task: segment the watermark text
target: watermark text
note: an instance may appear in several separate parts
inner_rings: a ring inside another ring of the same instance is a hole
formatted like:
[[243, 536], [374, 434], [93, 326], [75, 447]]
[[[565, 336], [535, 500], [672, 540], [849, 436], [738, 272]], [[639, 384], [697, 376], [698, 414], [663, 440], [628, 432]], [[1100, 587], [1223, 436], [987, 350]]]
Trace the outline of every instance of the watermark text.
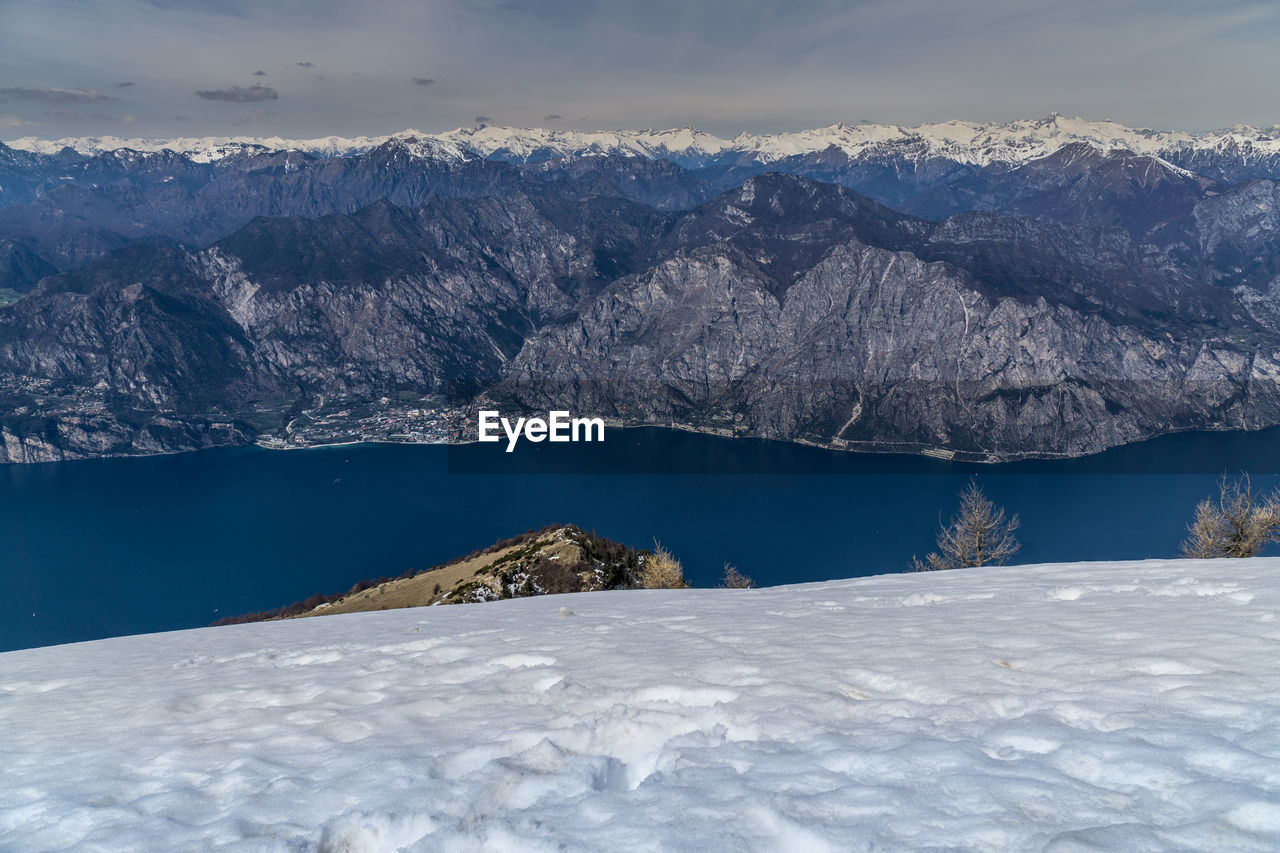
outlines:
[[483, 442], [500, 442], [505, 434], [507, 441], [506, 453], [512, 452], [521, 437], [535, 443], [544, 441], [557, 442], [604, 441], [604, 422], [602, 418], [590, 418], [572, 417], [570, 412], [563, 410], [550, 410], [546, 419], [538, 417], [520, 417], [513, 423], [495, 410], [481, 410], [478, 414], [478, 441]]

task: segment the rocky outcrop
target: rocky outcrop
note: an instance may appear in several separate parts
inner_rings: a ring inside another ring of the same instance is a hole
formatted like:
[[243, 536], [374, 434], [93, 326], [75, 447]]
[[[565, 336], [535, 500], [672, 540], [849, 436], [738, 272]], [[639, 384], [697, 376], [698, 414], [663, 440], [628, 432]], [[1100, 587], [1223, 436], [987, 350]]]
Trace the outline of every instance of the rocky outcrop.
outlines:
[[[598, 536], [573, 525], [549, 525], [538, 530], [532, 530], [431, 569], [417, 572], [411, 570], [397, 578], [384, 577], [357, 582], [346, 594], [319, 594], [274, 610], [224, 618], [213, 624], [219, 625], [430, 606], [473, 603], [554, 594], [640, 588], [644, 586], [644, 568], [650, 554]], [[751, 584], [750, 580], [738, 575], [738, 583]]]

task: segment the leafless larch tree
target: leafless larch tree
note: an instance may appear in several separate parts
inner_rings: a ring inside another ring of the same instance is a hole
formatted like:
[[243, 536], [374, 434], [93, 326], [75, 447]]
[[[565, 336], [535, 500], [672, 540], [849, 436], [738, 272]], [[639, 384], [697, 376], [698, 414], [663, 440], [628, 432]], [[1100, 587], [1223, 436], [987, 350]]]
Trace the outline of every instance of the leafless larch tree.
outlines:
[[1019, 516], [1007, 517], [1004, 509], [990, 501], [972, 479], [960, 495], [960, 509], [948, 524], [941, 526], [937, 538], [938, 551], [929, 553], [923, 561], [913, 558], [913, 571], [936, 571], [1006, 563], [1021, 547], [1014, 534], [1020, 526]]

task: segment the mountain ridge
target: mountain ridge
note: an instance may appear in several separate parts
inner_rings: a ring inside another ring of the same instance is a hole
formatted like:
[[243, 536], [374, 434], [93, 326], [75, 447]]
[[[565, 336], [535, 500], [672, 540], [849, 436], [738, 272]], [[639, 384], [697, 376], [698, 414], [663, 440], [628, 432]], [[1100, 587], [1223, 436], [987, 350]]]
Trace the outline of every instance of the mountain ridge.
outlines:
[[[316, 217], [259, 217], [206, 249], [147, 244], [121, 249], [78, 269], [43, 279], [30, 295], [0, 312], [0, 388], [21, 414], [0, 437], [0, 457], [15, 461], [149, 451], [169, 436], [184, 450], [193, 442], [243, 441], [255, 419], [273, 437], [316, 399], [366, 401], [447, 396], [464, 409], [480, 395], [528, 411], [564, 408], [636, 424], [682, 422], [754, 436], [880, 450], [941, 447], [989, 462], [1041, 455], [1075, 455], [1187, 428], [1256, 428], [1280, 422], [1280, 300], [1247, 287], [1251, 299], [1202, 279], [1116, 227], [1051, 222], [975, 210], [936, 223], [894, 211], [845, 187], [787, 174], [764, 174], [687, 211], [663, 211], [615, 198], [577, 197], [538, 184], [492, 199], [437, 197], [410, 209], [380, 200], [356, 212]], [[109, 445], [84, 432], [86, 410], [94, 411]], [[186, 432], [152, 430], [153, 418], [192, 424]]]
[[855, 157], [879, 146], [918, 146], [930, 153], [949, 156], [965, 164], [1020, 163], [1047, 155], [1072, 142], [1087, 142], [1104, 149], [1125, 148], [1144, 155], [1172, 151], [1213, 151], [1232, 147], [1266, 156], [1280, 155], [1280, 124], [1267, 128], [1243, 125], [1208, 131], [1175, 131], [1128, 127], [1115, 122], [1049, 114], [1047, 118], [983, 123], [956, 120], [915, 125], [837, 123], [821, 128], [767, 134], [741, 133], [728, 139], [693, 128], [581, 131], [484, 125], [441, 132], [408, 129], [385, 135], [299, 139], [246, 136], [162, 137], [123, 138], [111, 136], [46, 139], [28, 136], [4, 142], [11, 149], [53, 157], [68, 148], [82, 156], [127, 149], [142, 152], [174, 151], [208, 163], [256, 149], [260, 152], [294, 150], [328, 158], [363, 153], [390, 143], [418, 140], [428, 146], [420, 153], [440, 158], [495, 157], [520, 161], [557, 156], [596, 156], [609, 153], [681, 160], [743, 156], [765, 163], [833, 148]]
[[[602, 136], [482, 127], [434, 137], [366, 139], [369, 150], [340, 157], [331, 138], [320, 153], [232, 145], [207, 162], [174, 151], [36, 154], [0, 147], [0, 308], [0, 456], [15, 462], [182, 449], [258, 439], [286, 446], [373, 434], [460, 439], [465, 421], [453, 419], [482, 395], [531, 410], [566, 407], [635, 424], [677, 423], [717, 432], [874, 450], [939, 449], [978, 461], [1086, 453], [1176, 430], [1258, 428], [1280, 422], [1280, 152], [1266, 130], [1191, 137], [1055, 117], [993, 127], [956, 122], [915, 131], [839, 125], [809, 134], [724, 140], [689, 129]], [[294, 435], [325, 404], [324, 428]]]

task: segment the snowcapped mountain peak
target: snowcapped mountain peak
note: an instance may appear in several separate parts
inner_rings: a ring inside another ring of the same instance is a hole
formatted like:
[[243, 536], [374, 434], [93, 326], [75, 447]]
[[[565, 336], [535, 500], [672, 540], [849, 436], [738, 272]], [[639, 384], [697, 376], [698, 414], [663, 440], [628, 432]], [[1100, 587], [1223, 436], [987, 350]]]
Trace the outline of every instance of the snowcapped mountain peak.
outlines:
[[464, 128], [442, 134], [438, 137], [467, 148], [480, 156], [517, 160], [533, 160], [569, 156], [596, 156], [608, 154], [654, 158], [668, 158], [717, 154], [729, 147], [730, 142], [690, 127], [661, 130], [624, 131], [574, 131], [482, 125], [475, 128]]
[[1052, 113], [1040, 118], [992, 124], [953, 120], [910, 126], [866, 123], [854, 125], [838, 122], [822, 128], [766, 134], [740, 133], [729, 140], [693, 127], [663, 129], [585, 131], [481, 125], [439, 133], [407, 130], [385, 136], [325, 137], [302, 139], [239, 136], [125, 139], [113, 136], [47, 139], [24, 137], [7, 143], [12, 149], [51, 155], [69, 148], [85, 156], [126, 149], [141, 152], [173, 151], [198, 162], [213, 162], [229, 156], [266, 151], [296, 151], [323, 158], [361, 154], [394, 141], [416, 158], [457, 160], [476, 157], [523, 161], [609, 155], [670, 159], [683, 165], [720, 157], [744, 158], [765, 164], [833, 149], [853, 158], [881, 153], [907, 152], [916, 157], [938, 157], [978, 166], [999, 163], [1018, 164], [1047, 155], [1073, 142], [1085, 142], [1103, 150], [1122, 149], [1156, 157], [1176, 150], [1240, 150], [1261, 155], [1280, 154], [1280, 125], [1264, 128], [1239, 125], [1223, 130], [1197, 133], [1130, 128], [1108, 119], [1094, 120]]
[[[475, 159], [475, 155], [453, 143], [419, 131], [405, 131], [389, 137], [375, 148], [392, 149], [403, 153], [413, 159], [423, 160], [460, 162], [470, 159]], [[343, 156], [341, 152], [328, 156]]]

